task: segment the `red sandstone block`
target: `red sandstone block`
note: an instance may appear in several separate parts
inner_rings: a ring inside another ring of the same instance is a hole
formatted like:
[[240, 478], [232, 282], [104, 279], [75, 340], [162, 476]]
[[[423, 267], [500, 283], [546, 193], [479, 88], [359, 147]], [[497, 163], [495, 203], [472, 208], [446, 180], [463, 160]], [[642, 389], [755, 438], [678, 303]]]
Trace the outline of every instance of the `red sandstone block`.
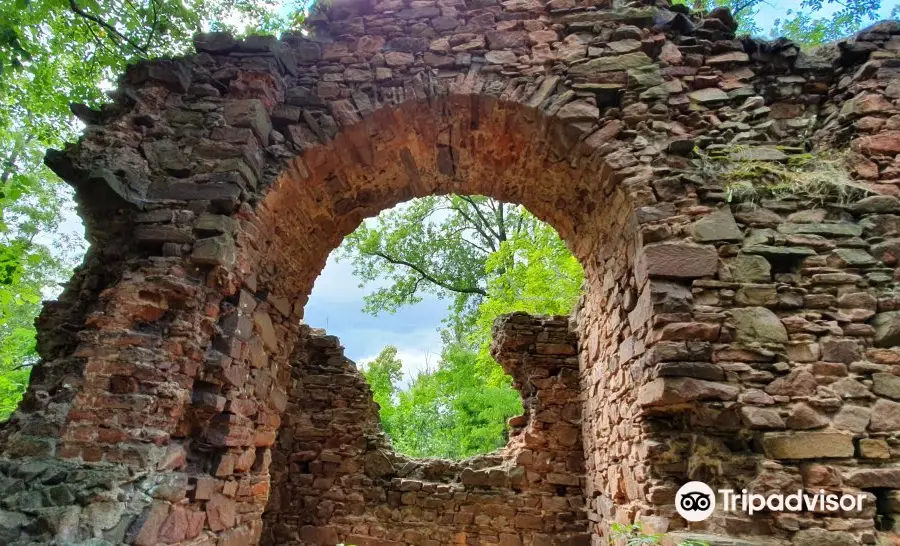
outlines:
[[274, 445], [277, 435], [276, 431], [271, 430], [267, 431], [261, 431], [257, 432], [254, 441], [254, 447], [270, 447]]
[[213, 493], [210, 500], [206, 503], [206, 512], [209, 528], [214, 531], [219, 531], [233, 527], [236, 522], [236, 505], [234, 501], [223, 495], [218, 493]]
[[206, 519], [206, 512], [190, 511], [188, 514], [188, 524], [186, 532], [186, 539], [192, 539], [198, 536], [203, 530]]
[[167, 544], [177, 543], [186, 539], [189, 525], [188, 510], [183, 506], [175, 506], [166, 519], [159, 531], [159, 540]]
[[209, 500], [218, 488], [220, 481], [213, 478], [207, 477], [202, 477], [197, 479], [197, 481], [195, 485], [193, 498], [197, 500]]
[[161, 528], [168, 517], [169, 509], [168, 503], [160, 502], [155, 502], [151, 507], [147, 508], [142, 516], [143, 521], [137, 536], [134, 542], [135, 546], [154, 546], [159, 542]]

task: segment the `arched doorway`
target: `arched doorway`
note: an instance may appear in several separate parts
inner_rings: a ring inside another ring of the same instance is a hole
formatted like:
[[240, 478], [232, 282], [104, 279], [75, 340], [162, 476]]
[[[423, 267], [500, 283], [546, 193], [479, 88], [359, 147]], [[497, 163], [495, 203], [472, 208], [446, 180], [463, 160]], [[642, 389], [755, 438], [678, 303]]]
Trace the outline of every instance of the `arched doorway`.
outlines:
[[[588, 288], [576, 322], [584, 463], [584, 508], [592, 540], [600, 540], [611, 522], [641, 519], [675, 531], [688, 526], [673, 510], [677, 487], [692, 478], [729, 488], [832, 487], [889, 498], [897, 483], [896, 304], [892, 292], [897, 199], [889, 194], [808, 204], [797, 192], [758, 202], [738, 202], [719, 179], [686, 159], [695, 144], [744, 162], [787, 162], [811, 128], [851, 143], [867, 188], [896, 193], [890, 156], [898, 151], [890, 109], [874, 113], [858, 139], [857, 105], [843, 109], [844, 84], [832, 81], [832, 67], [857, 67], [876, 50], [887, 56], [891, 24], [859, 38], [868, 44], [836, 59], [812, 59], [789, 48], [780, 53], [734, 40], [731, 18], [722, 9], [703, 17], [655, 6], [553, 13], [542, 5], [508, 1], [504, 7], [474, 8], [349, 2], [334, 4], [315, 39], [199, 35], [196, 57], [140, 62], [125, 76], [116, 103], [99, 114], [80, 143], [47, 159], [76, 188], [93, 249], [59, 302], [46, 306], [40, 322], [40, 357], [24, 401], [0, 431], [4, 537], [9, 543], [103, 541], [140, 544], [254, 544], [263, 534], [262, 515], [270, 495], [272, 451], [290, 397], [291, 357], [302, 337], [300, 323], [306, 296], [327, 255], [363, 218], [412, 197], [451, 192], [486, 195], [523, 205], [558, 231], [584, 266]], [[829, 514], [808, 513], [802, 524], [770, 514], [718, 513], [693, 529], [728, 535], [773, 536], [798, 543], [870, 540], [876, 525], [868, 513], [839, 515], [851, 531], [833, 530]], [[893, 68], [876, 64], [854, 73], [852, 92], [886, 95]], [[743, 123], [761, 120], [748, 155]], [[764, 96], [747, 96], [772, 83], [786, 87]], [[838, 113], [819, 120], [818, 107]]]

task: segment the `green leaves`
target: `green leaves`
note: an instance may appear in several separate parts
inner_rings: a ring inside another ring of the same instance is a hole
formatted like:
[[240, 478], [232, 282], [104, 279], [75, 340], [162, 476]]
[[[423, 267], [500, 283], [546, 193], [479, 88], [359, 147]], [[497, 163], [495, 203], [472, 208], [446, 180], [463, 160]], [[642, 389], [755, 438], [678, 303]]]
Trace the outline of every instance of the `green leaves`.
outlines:
[[75, 212], [64, 209], [72, 203], [71, 191], [42, 163], [46, 148], [59, 148], [76, 138], [82, 127], [69, 110], [70, 102], [96, 107], [107, 100], [103, 91], [135, 58], [178, 55], [190, 51], [193, 32], [216, 27], [247, 32], [256, 29], [277, 31], [287, 26], [274, 4], [252, 0], [201, 0], [187, 4], [180, 1], [150, 0], [3, 0], [0, 4], [0, 419], [13, 409], [27, 382], [29, 368], [36, 360], [33, 322], [43, 298], [53, 298], [83, 251], [83, 241], [64, 235], [60, 229], [65, 214], [71, 220]]
[[419, 301], [426, 292], [449, 300], [449, 316], [444, 322], [444, 347], [438, 367], [417, 374], [406, 389], [399, 389], [401, 367], [395, 347], [387, 347], [364, 371], [380, 406], [382, 424], [399, 452], [418, 457], [462, 458], [499, 449], [506, 443], [506, 420], [522, 412], [521, 396], [511, 387], [511, 379], [490, 356], [491, 330], [496, 317], [518, 310], [536, 314], [569, 314], [579, 296], [583, 270], [554, 230], [520, 207], [479, 196], [447, 196], [419, 199], [386, 212], [349, 236], [340, 250], [340, 257], [351, 261], [363, 284], [387, 280], [389, 285], [377, 288], [365, 298], [365, 309], [371, 313], [390, 312]]
[[[834, 0], [802, 0], [799, 9], [787, 11], [788, 17], [774, 21], [772, 36], [784, 36], [805, 47], [811, 47], [834, 41], [850, 35], [861, 29], [864, 24], [876, 21], [881, 7], [881, 0], [850, 0], [846, 2]], [[835, 13], [824, 17], [817, 14], [826, 6], [838, 9]]]
[[[624, 544], [626, 546], [643, 546], [659, 544], [661, 539], [666, 535], [659, 533], [648, 533], [643, 530], [642, 524], [640, 521], [630, 524], [615, 522], [611, 523], [610, 530], [610, 545]], [[679, 541], [679, 546], [710, 546], [707, 542], [690, 538]]]
[[[414, 457], [436, 457], [458, 459], [499, 449], [506, 443], [505, 424], [507, 419], [522, 412], [521, 400], [518, 393], [512, 389], [507, 378], [498, 383], [490, 380], [491, 371], [480, 366], [474, 353], [458, 346], [446, 348], [437, 369], [419, 373], [405, 390], [396, 389], [400, 377], [391, 373], [400, 370], [400, 362], [396, 358], [396, 348], [388, 346], [363, 372], [373, 389], [375, 399], [381, 407], [380, 414], [382, 424], [397, 451]], [[384, 379], [389, 375], [394, 378], [392, 384]]]
[[[785, 37], [804, 47], [812, 47], [834, 41], [851, 35], [859, 30], [866, 24], [876, 21], [882, 4], [880, 0], [802, 0], [796, 9], [788, 9], [786, 17], [777, 19], [773, 22], [769, 34], [771, 38]], [[738, 24], [738, 33], [760, 36], [765, 33], [759, 19], [760, 6], [764, 4], [764, 0], [675, 0], [674, 3], [687, 5], [694, 9], [708, 12], [719, 6], [730, 8]], [[827, 15], [823, 14], [823, 10], [827, 10]]]

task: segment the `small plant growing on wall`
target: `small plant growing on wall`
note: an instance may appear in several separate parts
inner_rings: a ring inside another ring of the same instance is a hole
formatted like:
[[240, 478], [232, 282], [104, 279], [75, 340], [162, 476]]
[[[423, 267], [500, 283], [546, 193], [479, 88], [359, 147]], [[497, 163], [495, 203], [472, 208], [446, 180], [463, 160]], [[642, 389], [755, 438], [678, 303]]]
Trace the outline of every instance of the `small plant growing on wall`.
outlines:
[[[616, 523], [611, 524], [610, 543], [613, 545], [624, 544], [624, 546], [643, 546], [660, 544], [660, 539], [666, 535], [660, 533], [648, 533], [644, 531], [640, 522], [636, 522], [631, 524]], [[706, 542], [693, 539], [685, 539], [678, 543], [681, 546], [710, 546]]]

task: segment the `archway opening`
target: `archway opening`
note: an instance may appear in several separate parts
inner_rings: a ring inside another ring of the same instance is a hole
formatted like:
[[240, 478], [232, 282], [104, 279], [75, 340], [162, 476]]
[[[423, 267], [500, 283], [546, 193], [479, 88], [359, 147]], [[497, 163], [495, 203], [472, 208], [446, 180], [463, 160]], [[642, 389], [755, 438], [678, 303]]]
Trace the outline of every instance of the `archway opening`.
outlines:
[[[263, 518], [263, 543], [357, 544], [386, 539], [405, 544], [423, 544], [422, 529], [440, 543], [452, 543], [460, 532], [489, 541], [503, 537], [526, 542], [549, 534], [581, 544], [592, 530], [587, 515], [598, 512], [622, 481], [603, 477], [626, 471], [613, 451], [599, 448], [612, 433], [621, 442], [631, 442], [636, 431], [615, 426], [630, 415], [635, 380], [626, 367], [639, 353], [650, 312], [646, 274], [639, 261], [640, 237], [628, 188], [647, 174], [628, 148], [613, 140], [620, 126], [613, 124], [602, 140], [587, 139], [581, 130], [526, 106], [483, 96], [453, 95], [379, 109], [343, 128], [334, 139], [287, 162], [254, 213], [254, 238], [240, 242], [239, 267], [274, 307], [275, 334], [267, 351], [270, 365], [279, 369], [270, 397], [280, 409], [280, 420], [264, 426], [277, 435], [266, 470], [270, 493]], [[336, 337], [297, 323], [301, 319], [319, 327], [308, 313], [309, 293], [333, 250], [368, 218], [411, 199], [453, 195], [486, 197], [524, 207], [553, 230], [583, 266], [586, 288], [574, 322], [566, 316], [540, 318], [518, 313], [500, 323], [491, 353], [512, 377], [526, 411], [505, 449], [461, 460], [407, 457], [396, 453], [386, 441], [369, 388]], [[489, 521], [476, 515], [485, 511], [498, 516]], [[605, 409], [608, 404], [621, 404], [614, 415]]]
[[555, 231], [522, 207], [482, 196], [445, 195], [415, 199], [388, 210], [363, 223], [333, 253], [314, 288], [305, 310], [305, 321], [338, 336], [346, 347], [346, 355], [358, 363], [380, 408], [380, 421], [396, 452], [409, 456], [460, 459], [494, 451], [506, 445], [510, 432], [523, 426], [521, 394], [513, 387], [513, 380], [491, 356], [492, 327], [498, 316], [518, 311], [538, 315], [570, 315], [581, 293], [583, 269]]

